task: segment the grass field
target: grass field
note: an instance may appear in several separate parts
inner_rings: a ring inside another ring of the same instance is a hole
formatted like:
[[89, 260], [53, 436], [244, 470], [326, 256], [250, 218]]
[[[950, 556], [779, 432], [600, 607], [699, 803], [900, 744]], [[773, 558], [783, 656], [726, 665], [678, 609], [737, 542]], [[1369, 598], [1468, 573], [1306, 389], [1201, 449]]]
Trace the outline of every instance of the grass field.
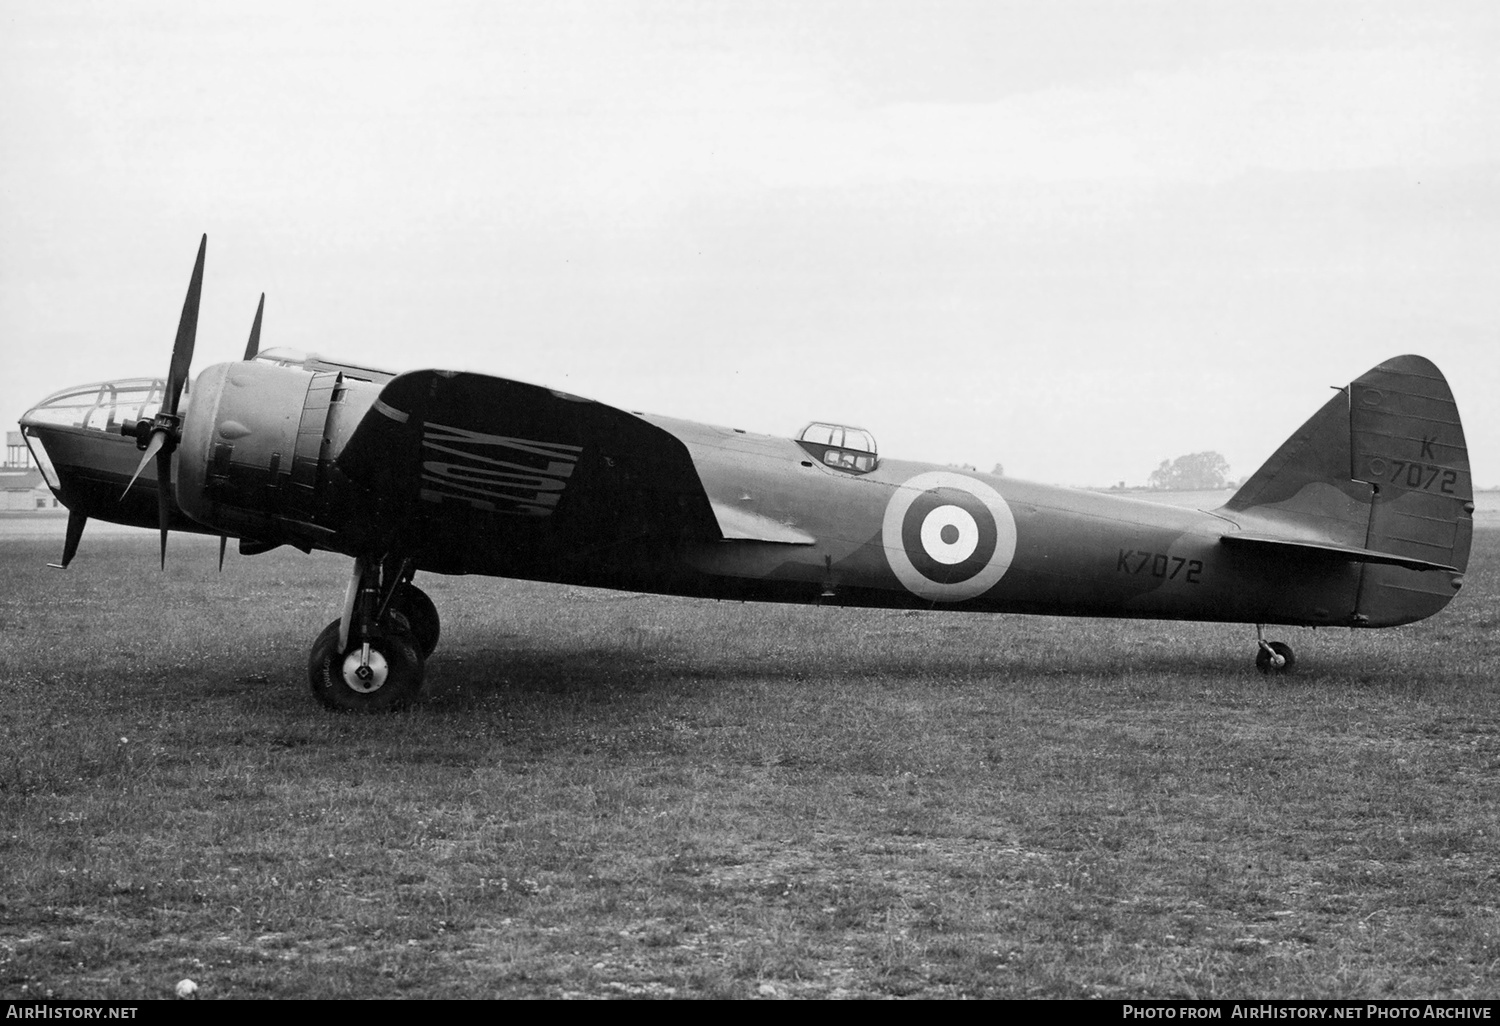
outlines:
[[1254, 672], [1251, 627], [748, 606], [471, 579], [422, 578], [445, 617], [422, 705], [392, 717], [331, 716], [306, 693], [305, 647], [339, 608], [347, 560], [278, 552], [214, 568], [215, 541], [174, 537], [167, 573], [157, 573], [152, 536], [90, 537], [69, 573], [46, 571], [56, 538], [0, 540], [0, 997], [163, 998], [186, 976], [208, 997], [504, 996], [1496, 997], [1500, 975], [1500, 529], [1481, 529], [1466, 589], [1438, 618], [1393, 632], [1274, 631], [1297, 648], [1299, 676], [1274, 681]]

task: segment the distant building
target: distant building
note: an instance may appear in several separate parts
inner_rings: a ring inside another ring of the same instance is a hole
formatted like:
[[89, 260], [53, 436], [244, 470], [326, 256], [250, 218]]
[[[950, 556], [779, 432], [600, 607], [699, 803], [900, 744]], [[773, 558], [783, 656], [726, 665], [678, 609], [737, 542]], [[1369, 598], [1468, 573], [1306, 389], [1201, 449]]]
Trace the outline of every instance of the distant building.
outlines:
[[5, 461], [0, 467], [15, 469], [26, 469], [32, 466], [30, 452], [20, 431], [8, 431], [7, 436], [7, 443]]
[[61, 509], [63, 508], [47, 486], [39, 470], [35, 468], [21, 432], [9, 431], [6, 438], [6, 450], [4, 463], [0, 465], [0, 512], [13, 512]]
[[59, 510], [63, 508], [47, 486], [39, 470], [31, 468], [2, 467], [0, 471], [0, 512], [32, 512], [40, 510]]

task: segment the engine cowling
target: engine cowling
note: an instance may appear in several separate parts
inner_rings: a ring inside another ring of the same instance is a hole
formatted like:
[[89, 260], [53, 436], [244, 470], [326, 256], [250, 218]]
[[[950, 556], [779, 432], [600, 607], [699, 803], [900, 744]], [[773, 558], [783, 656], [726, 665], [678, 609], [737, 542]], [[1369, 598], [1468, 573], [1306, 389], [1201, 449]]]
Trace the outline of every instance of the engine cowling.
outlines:
[[379, 386], [332, 371], [315, 371], [264, 361], [245, 361], [211, 366], [200, 373], [193, 386], [190, 407], [177, 453], [176, 499], [181, 508], [195, 520], [215, 530], [265, 545], [290, 544], [303, 548], [338, 548], [339, 525], [331, 516], [331, 461], [377, 396]]

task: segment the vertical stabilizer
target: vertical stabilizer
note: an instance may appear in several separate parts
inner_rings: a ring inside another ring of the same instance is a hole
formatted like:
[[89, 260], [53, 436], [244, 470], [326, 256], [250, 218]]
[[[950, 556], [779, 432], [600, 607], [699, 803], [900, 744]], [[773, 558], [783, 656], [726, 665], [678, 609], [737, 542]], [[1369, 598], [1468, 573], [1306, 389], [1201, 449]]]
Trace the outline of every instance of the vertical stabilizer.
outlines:
[[[1472, 484], [1463, 430], [1450, 388], [1438, 369], [1423, 357], [1406, 354], [1380, 364], [1344, 388], [1287, 440], [1219, 512], [1246, 532], [1302, 543], [1353, 548], [1346, 558], [1362, 565], [1352, 624], [1406, 623], [1434, 613], [1455, 594], [1468, 559], [1472, 533]], [[1412, 566], [1393, 565], [1391, 556], [1412, 560]], [[1417, 563], [1434, 565], [1432, 569], [1416, 569]]]

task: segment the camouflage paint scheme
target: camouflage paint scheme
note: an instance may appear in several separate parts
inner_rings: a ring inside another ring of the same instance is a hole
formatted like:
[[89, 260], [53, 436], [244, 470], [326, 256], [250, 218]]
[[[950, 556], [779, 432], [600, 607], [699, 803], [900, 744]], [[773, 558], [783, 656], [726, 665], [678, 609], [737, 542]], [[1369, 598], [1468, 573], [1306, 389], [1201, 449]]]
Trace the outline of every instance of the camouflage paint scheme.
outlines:
[[[255, 362], [217, 365], [200, 374], [190, 407], [209, 407], [208, 417], [189, 416], [178, 468], [172, 527], [241, 537], [258, 549], [282, 543], [359, 555], [372, 547], [413, 552], [419, 570], [496, 575], [711, 597], [986, 611], [1316, 625], [1388, 626], [1432, 615], [1454, 595], [1466, 561], [1471, 528], [1467, 461], [1456, 416], [1439, 451], [1428, 441], [1426, 477], [1455, 471], [1453, 494], [1396, 487], [1380, 494], [1349, 476], [1348, 393], [1340, 392], [1287, 445], [1317, 459], [1275, 474], [1282, 452], [1219, 510], [1206, 512], [884, 457], [864, 475], [829, 468], [794, 440], [620, 411], [503, 379], [423, 370], [382, 384], [299, 363], [276, 363], [274, 350]], [[155, 523], [154, 481], [146, 473], [127, 503], [119, 499], [138, 457], [131, 441], [94, 430], [46, 424], [29, 415], [21, 423], [51, 457], [61, 502], [95, 517], [149, 527]], [[920, 518], [953, 506], [968, 514], [961, 533], [977, 535], [973, 553], [954, 564], [933, 560], [922, 544]], [[1428, 570], [1370, 562], [1312, 549], [1225, 545], [1238, 531], [1346, 545], [1432, 562]], [[1400, 357], [1355, 382], [1413, 375], [1447, 390], [1436, 370], [1421, 357]], [[438, 405], [444, 429], [434, 432], [401, 407], [418, 388]], [[528, 506], [539, 484], [559, 482], [557, 506]], [[1402, 518], [1430, 528], [1427, 536], [1379, 526]], [[1423, 441], [1419, 434], [1405, 445], [1413, 465], [1421, 464]], [[887, 517], [898, 502], [906, 513], [888, 526]]]
[[[66, 389], [26, 413], [20, 424], [56, 495], [72, 512], [64, 565], [73, 556], [86, 517], [235, 537], [248, 555], [286, 544], [355, 556], [356, 570], [333, 656], [364, 672], [388, 607], [416, 572], [493, 575], [680, 595], [787, 602], [1322, 626], [1380, 627], [1411, 622], [1440, 611], [1461, 586], [1472, 534], [1472, 487], [1463, 432], [1451, 392], [1439, 371], [1422, 356], [1393, 357], [1339, 390], [1219, 510], [1199, 511], [897, 459], [828, 442], [869, 438], [855, 429], [798, 440], [628, 412], [550, 389], [485, 375], [427, 370], [398, 375], [274, 349], [257, 355], [259, 313], [246, 360], [204, 369], [184, 394], [171, 444], [121, 501], [150, 425], [122, 437], [118, 396], [171, 388], [151, 379]], [[172, 484], [163, 500], [156, 477], [169, 471]]]

